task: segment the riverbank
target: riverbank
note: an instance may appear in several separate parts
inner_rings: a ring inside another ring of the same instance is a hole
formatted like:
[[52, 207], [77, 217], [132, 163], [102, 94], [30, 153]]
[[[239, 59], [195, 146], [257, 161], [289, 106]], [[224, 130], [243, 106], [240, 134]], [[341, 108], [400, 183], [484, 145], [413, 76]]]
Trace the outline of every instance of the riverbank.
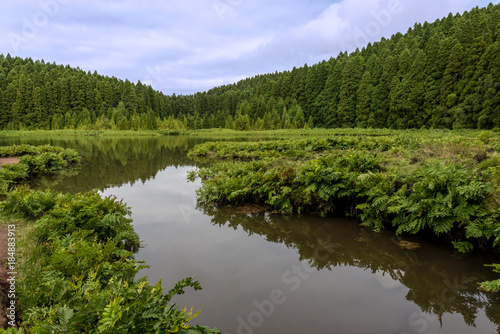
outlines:
[[20, 130], [16, 131], [4, 130], [0, 131], [0, 137], [32, 137], [36, 136], [47, 137], [76, 137], [80, 136], [103, 137], [166, 136], [189, 136], [209, 138], [246, 138], [250, 137], [259, 138], [294, 138], [301, 137], [346, 136], [352, 137], [363, 136], [392, 136], [404, 134], [411, 136], [418, 134], [425, 134], [430, 137], [446, 136], [451, 134], [469, 136], [476, 136], [482, 132], [488, 132], [493, 137], [497, 136], [498, 132], [473, 130], [469, 129], [453, 130], [444, 129], [428, 130], [422, 130], [410, 129], [406, 130], [384, 129], [363, 129], [359, 128], [353, 129], [348, 128], [326, 129], [317, 128], [313, 129], [291, 129], [269, 130], [253, 130], [245, 131], [217, 128], [210, 129], [190, 130], [72, 130], [68, 129], [62, 130]]
[[[39, 175], [54, 173], [62, 169], [72, 167], [80, 160], [76, 151], [48, 146], [36, 147], [28, 145], [0, 147], [0, 183], [2, 192], [0, 196], [4, 197], [10, 193], [14, 187]], [[4, 202], [0, 206], [2, 213], [0, 220], [0, 272], [0, 328], [17, 328], [17, 309], [18, 297], [15, 289], [17, 277], [17, 257], [21, 249], [17, 247], [21, 236], [19, 223], [14, 224], [12, 219], [6, 219], [3, 215]]]
[[0, 158], [0, 169], [1, 169], [3, 165], [10, 165], [18, 163], [20, 161], [19, 158], [15, 157], [12, 157], [8, 158]]
[[155, 131], [143, 130], [139, 131], [127, 130], [120, 131], [114, 130], [22, 130], [14, 131], [4, 130], [0, 132], [0, 137], [31, 137], [36, 136], [59, 137], [86, 136], [117, 136], [121, 137], [128, 136], [155, 136], [175, 134], [180, 134], [176, 131]]
[[[4, 311], [3, 326], [9, 329], [8, 333], [17, 333], [15, 327], [20, 326], [19, 333], [79, 332], [92, 333], [112, 332], [129, 333], [149, 333], [159, 329], [164, 331], [215, 334], [220, 331], [203, 326], [187, 324], [198, 315], [169, 303], [175, 295], [184, 293], [185, 288], [201, 289], [200, 285], [190, 277], [180, 281], [165, 295], [160, 285], [150, 285], [145, 278], [136, 279], [137, 271], [148, 266], [133, 257], [140, 244], [139, 236], [134, 231], [126, 204], [113, 197], [102, 198], [96, 191], [76, 194], [64, 194], [51, 191], [37, 191], [18, 185], [39, 176], [55, 172], [76, 165], [80, 158], [76, 151], [46, 145], [42, 146], [19, 145], [0, 148], [0, 156], [20, 156], [18, 164], [4, 166], [0, 172], [0, 179], [2, 187], [0, 210], [2, 221], [7, 222], [7, 243], [0, 241], [0, 246], [8, 260], [8, 270], [0, 272], [4, 276], [3, 293], [0, 292], [0, 302]], [[19, 225], [10, 223], [13, 219], [22, 222], [30, 229], [21, 229]], [[5, 321], [5, 313], [8, 309], [8, 316]]]
[[[265, 204], [282, 213], [315, 213], [323, 215], [343, 215], [356, 217], [361, 224], [376, 230], [393, 228], [396, 234], [420, 234], [432, 236], [464, 253], [469, 253], [478, 250], [497, 251], [500, 240], [500, 198], [499, 194], [500, 174], [500, 141], [496, 133], [485, 131], [394, 131], [385, 135], [351, 130], [333, 136], [306, 138], [293, 138], [248, 142], [215, 141], [197, 145], [188, 155], [201, 161], [209, 160], [213, 162], [212, 167], [201, 168], [190, 175], [191, 180], [200, 177], [203, 186], [198, 190], [199, 201], [218, 205], [231, 204]], [[487, 290], [494, 290], [490, 286], [482, 286]]]
[[2, 213], [7, 217], [22, 219], [30, 226], [30, 230], [17, 234], [16, 251], [16, 322], [30, 333], [44, 333], [58, 330], [74, 332], [96, 333], [109, 332], [132, 333], [150, 333], [154, 327], [166, 330], [190, 329], [192, 333], [216, 334], [217, 330], [201, 326], [193, 326], [186, 324], [197, 315], [169, 303], [174, 296], [182, 293], [185, 288], [201, 289], [198, 283], [191, 278], [180, 281], [165, 295], [160, 285], [150, 285], [144, 277], [136, 280], [135, 276], [140, 269], [147, 267], [141, 262], [135, 260], [133, 254], [140, 245], [139, 237], [134, 231], [126, 204], [112, 197], [103, 198], [96, 192], [74, 194], [63, 194], [50, 191], [36, 191], [21, 187], [10, 191], [2, 205]]

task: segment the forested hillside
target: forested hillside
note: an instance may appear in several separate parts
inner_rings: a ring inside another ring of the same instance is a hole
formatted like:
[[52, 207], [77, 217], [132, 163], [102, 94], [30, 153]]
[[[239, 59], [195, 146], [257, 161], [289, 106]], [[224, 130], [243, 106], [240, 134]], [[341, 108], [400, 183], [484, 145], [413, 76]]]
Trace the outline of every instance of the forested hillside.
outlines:
[[433, 23], [416, 24], [404, 34], [399, 33], [349, 54], [345, 53], [312, 66], [306, 65], [286, 72], [261, 75], [205, 92], [186, 96], [168, 96], [145, 85], [103, 76], [67, 66], [0, 55], [0, 129], [53, 129], [70, 128], [93, 129], [190, 129], [224, 127], [238, 130], [317, 127], [426, 128], [500, 128], [500, 5], [490, 5], [486, 8], [476, 8], [462, 14], [451, 15]]

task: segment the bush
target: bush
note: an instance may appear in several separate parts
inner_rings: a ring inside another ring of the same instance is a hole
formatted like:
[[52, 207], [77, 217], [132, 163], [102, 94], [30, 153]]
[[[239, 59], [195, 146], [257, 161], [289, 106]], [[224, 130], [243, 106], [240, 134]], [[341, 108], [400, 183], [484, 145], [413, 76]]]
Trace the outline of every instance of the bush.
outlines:
[[80, 194], [63, 194], [50, 191], [34, 191], [25, 186], [13, 187], [38, 175], [51, 173], [78, 162], [80, 158], [76, 151], [49, 146], [36, 147], [27, 145], [0, 147], [0, 156], [21, 156], [19, 164], [6, 166], [0, 170], [0, 191], [6, 198], [0, 205], [2, 214], [28, 220], [32, 225], [20, 248], [22, 254], [16, 268], [21, 274], [16, 283], [16, 295], [22, 321], [20, 331], [10, 328], [7, 333], [129, 333], [199, 333], [214, 334], [220, 331], [201, 326], [191, 326], [187, 323], [198, 315], [191, 311], [179, 310], [175, 304], [167, 305], [175, 295], [184, 293], [185, 288], [201, 289], [199, 283], [190, 278], [180, 281], [165, 295], [159, 283], [152, 287], [144, 277], [135, 281], [135, 276], [140, 269], [146, 267], [143, 263], [134, 259], [133, 252], [137, 251], [140, 243], [129, 218], [130, 211], [125, 204], [113, 197], [101, 198], [97, 191]]
[[0, 156], [7, 157], [17, 156], [20, 157], [19, 163], [11, 165], [4, 165], [0, 170], [0, 194], [5, 194], [7, 190], [12, 188], [17, 185], [28, 181], [32, 178], [47, 174], [52, 174], [56, 172], [79, 162], [80, 158], [79, 154], [74, 150], [51, 146], [47, 145], [38, 147], [27, 145], [16, 145], [14, 146], [0, 147]]
[[191, 278], [180, 281], [165, 295], [159, 283], [152, 287], [145, 278], [134, 280], [136, 273], [145, 266], [134, 258], [132, 253], [139, 245], [139, 236], [134, 232], [130, 219], [125, 217], [130, 213], [126, 205], [112, 197], [101, 198], [97, 192], [78, 194], [62, 194], [49, 191], [35, 191], [23, 187], [10, 192], [2, 205], [3, 213], [33, 221], [33, 227], [23, 241], [23, 258], [18, 264], [18, 271], [24, 274], [17, 280], [18, 307], [22, 314], [22, 327], [29, 333], [79, 332], [90, 333], [218, 333], [216, 329], [200, 326], [191, 326], [187, 323], [198, 315], [188, 311], [178, 309], [175, 304], [167, 305], [175, 295], [184, 293], [185, 288], [201, 289], [198, 283]]

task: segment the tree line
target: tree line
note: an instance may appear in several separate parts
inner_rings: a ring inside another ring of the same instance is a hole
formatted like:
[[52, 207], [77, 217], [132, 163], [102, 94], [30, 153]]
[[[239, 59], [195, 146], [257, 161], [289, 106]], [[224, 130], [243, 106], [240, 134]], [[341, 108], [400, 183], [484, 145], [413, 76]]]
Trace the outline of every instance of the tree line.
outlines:
[[181, 129], [226, 128], [240, 130], [325, 127], [330, 128], [445, 128], [454, 129], [469, 128], [492, 129], [500, 127], [500, 6], [491, 4], [485, 8], [476, 7], [462, 14], [449, 15], [432, 23], [417, 23], [404, 34], [398, 33], [350, 53], [342, 52], [338, 56], [311, 66], [306, 65], [287, 71], [260, 75], [191, 95], [166, 95], [139, 81], [135, 84], [130, 82], [44, 61], [0, 55], [0, 129]]

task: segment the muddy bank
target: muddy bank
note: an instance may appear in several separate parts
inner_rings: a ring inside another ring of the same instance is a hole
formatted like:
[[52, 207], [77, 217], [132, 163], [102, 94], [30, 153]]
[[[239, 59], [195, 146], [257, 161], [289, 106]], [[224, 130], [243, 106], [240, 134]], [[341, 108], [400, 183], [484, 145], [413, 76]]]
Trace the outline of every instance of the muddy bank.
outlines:
[[5, 165], [15, 164], [19, 162], [19, 158], [13, 157], [9, 157], [7, 158], [0, 158], [0, 168], [2, 168], [2, 165], [7, 164]]

